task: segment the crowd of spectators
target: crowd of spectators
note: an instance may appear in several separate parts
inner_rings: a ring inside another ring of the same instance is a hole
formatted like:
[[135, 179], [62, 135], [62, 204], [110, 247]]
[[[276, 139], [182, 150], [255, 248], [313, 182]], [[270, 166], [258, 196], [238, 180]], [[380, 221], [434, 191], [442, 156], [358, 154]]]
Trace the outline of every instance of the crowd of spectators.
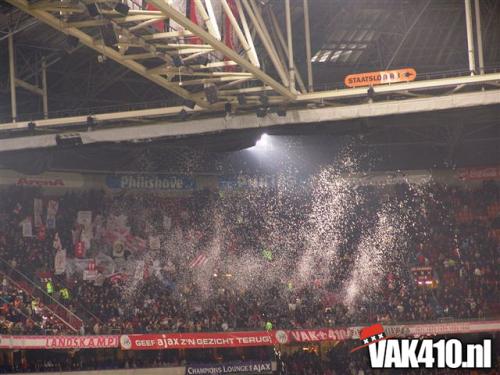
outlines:
[[8, 333], [21, 335], [28, 333], [37, 333], [42, 334], [48, 331], [55, 333], [65, 332], [64, 324], [55, 316], [51, 310], [46, 307], [41, 299], [30, 294], [8, 281], [6, 277], [2, 277], [2, 286], [0, 292], [0, 333]]
[[[231, 259], [245, 257], [249, 251], [254, 262], [269, 245], [261, 240], [273, 231], [262, 224], [269, 212], [261, 208], [278, 193], [272, 189], [264, 189], [244, 199], [245, 192], [226, 193], [209, 191], [198, 192], [189, 197], [175, 198], [139, 192], [117, 195], [97, 191], [68, 193], [59, 197], [47, 197], [34, 188], [16, 188], [0, 193], [0, 255], [3, 272], [15, 278], [23, 274], [45, 289], [46, 280], [42, 281], [40, 274], [49, 275], [54, 291], [51, 295], [85, 320], [79, 333], [160, 332], [214, 331], [242, 329], [261, 329], [269, 322], [276, 328], [290, 328], [334, 326], [380, 321], [428, 321], [442, 318], [465, 319], [491, 316], [498, 312], [499, 292], [499, 238], [495, 220], [500, 211], [500, 189], [497, 183], [488, 182], [474, 188], [432, 184], [418, 197], [411, 197], [412, 191], [403, 185], [364, 188], [370, 198], [391, 194], [415, 211], [414, 222], [401, 256], [390, 261], [393, 270], [382, 276], [382, 287], [367, 298], [361, 298], [354, 310], [345, 304], [337, 286], [355, 260], [348, 249], [359, 240], [363, 228], [355, 228], [340, 251], [341, 266], [336, 275], [327, 280], [312, 280], [307, 284], [293, 284], [284, 274], [263, 287], [252, 284], [258, 281], [249, 279], [245, 288], [233, 280], [239, 270], [231, 270]], [[4, 332], [38, 332], [47, 327], [30, 306], [30, 297], [22, 292], [18, 297], [9, 285], [4, 291], [8, 306], [0, 311]], [[89, 259], [103, 253], [115, 263], [113, 271], [100, 280], [85, 281], [77, 271], [54, 275], [55, 237], [67, 251], [68, 263], [77, 257]], [[58, 201], [55, 229], [43, 224], [43, 231], [34, 227], [32, 236], [24, 236], [20, 224], [27, 217], [33, 217], [33, 198], [41, 198], [45, 205], [50, 198]], [[272, 213], [288, 218], [293, 228], [283, 235], [292, 237], [296, 227], [307, 224], [305, 217], [310, 205], [308, 193], [301, 190], [286, 198], [288, 206]], [[110, 216], [124, 218], [121, 223], [132, 242], [144, 239], [142, 249], [134, 251], [128, 248], [116, 260], [114, 247], [105, 232]], [[216, 269], [213, 265], [209, 274], [203, 272], [204, 258], [193, 266], [191, 262], [213, 244], [218, 229], [216, 224], [231, 228], [218, 247], [220, 252]], [[84, 228], [77, 221], [78, 211], [92, 211], [92, 236], [88, 240], [84, 257], [75, 253], [75, 244], [82, 239]], [[291, 263], [300, 256], [304, 243], [289, 248], [273, 249], [272, 259], [259, 260], [258, 265], [282, 261]], [[428, 284], [416, 284], [413, 267], [429, 267]], [[377, 205], [371, 201], [356, 209], [355, 215], [376, 215]], [[153, 251], [148, 237], [160, 237], [160, 250]], [[215, 213], [223, 200], [227, 217], [219, 219]], [[59, 299], [61, 289], [69, 290], [70, 299]], [[262, 203], [245, 206], [250, 200]], [[168, 248], [163, 247], [169, 237]]]

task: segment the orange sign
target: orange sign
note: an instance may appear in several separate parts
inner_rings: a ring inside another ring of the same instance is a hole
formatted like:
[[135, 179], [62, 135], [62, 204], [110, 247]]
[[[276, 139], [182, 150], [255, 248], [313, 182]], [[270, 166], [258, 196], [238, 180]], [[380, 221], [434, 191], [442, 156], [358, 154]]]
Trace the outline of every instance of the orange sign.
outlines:
[[416, 76], [416, 71], [412, 68], [403, 68], [403, 69], [384, 71], [372, 72], [366, 73], [354, 74], [346, 76], [344, 82], [347, 87], [357, 87], [370, 86], [402, 82], [407, 82], [415, 80]]

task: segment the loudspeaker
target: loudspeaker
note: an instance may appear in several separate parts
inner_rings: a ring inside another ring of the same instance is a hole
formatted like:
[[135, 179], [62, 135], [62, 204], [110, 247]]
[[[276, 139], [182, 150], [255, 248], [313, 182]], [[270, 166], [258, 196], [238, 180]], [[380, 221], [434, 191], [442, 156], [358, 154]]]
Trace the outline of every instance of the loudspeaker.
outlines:
[[209, 103], [212, 104], [216, 103], [218, 100], [218, 89], [213, 83], [212, 85], [206, 86], [204, 89], [205, 95]]
[[110, 24], [106, 24], [108, 25], [105, 25], [100, 28], [102, 39], [105, 45], [109, 47], [112, 47], [118, 43], [118, 42], [113, 26]]

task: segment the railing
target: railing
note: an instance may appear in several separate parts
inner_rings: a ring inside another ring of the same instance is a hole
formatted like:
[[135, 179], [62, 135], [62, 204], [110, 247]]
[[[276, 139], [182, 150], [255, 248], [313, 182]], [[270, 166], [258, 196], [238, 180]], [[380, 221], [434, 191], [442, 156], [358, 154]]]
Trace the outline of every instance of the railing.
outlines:
[[[48, 303], [44, 303], [47, 309], [58, 319], [74, 332], [78, 332], [80, 328], [83, 324], [83, 320], [78, 317], [78, 316], [47, 293], [36, 283], [23, 273], [11, 266], [8, 262], [1, 258], [0, 259], [0, 272], [7, 280], [20, 289], [32, 296], [42, 298]], [[26, 281], [33, 289], [29, 290], [21, 284]], [[54, 307], [49, 307], [49, 305], [54, 305]]]

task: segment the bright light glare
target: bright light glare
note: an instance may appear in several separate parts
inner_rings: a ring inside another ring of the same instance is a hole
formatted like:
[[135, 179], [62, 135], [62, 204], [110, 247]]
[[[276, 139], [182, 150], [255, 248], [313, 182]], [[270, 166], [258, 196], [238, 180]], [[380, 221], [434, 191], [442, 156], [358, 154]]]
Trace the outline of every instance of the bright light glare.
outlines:
[[268, 134], [264, 133], [261, 137], [256, 143], [255, 147], [262, 148], [267, 148], [270, 144], [270, 138]]

